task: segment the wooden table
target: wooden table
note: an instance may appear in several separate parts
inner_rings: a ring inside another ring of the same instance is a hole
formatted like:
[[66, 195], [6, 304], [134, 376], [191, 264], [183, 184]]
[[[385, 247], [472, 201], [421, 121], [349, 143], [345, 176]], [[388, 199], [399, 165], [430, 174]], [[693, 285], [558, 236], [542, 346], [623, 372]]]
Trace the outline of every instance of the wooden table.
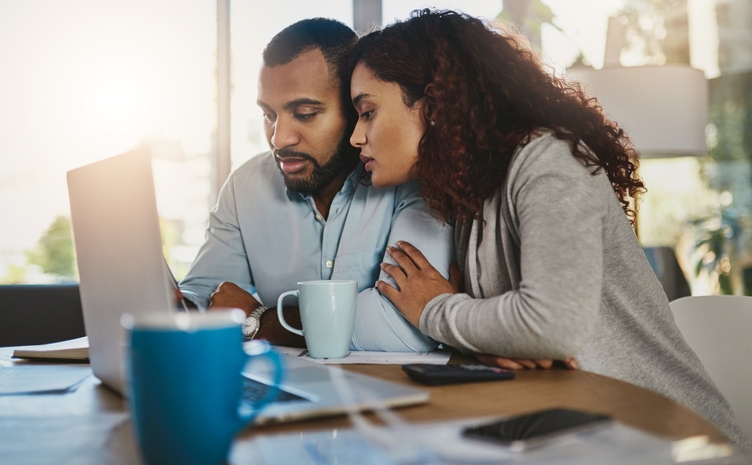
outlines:
[[[525, 412], [553, 406], [562, 406], [610, 414], [623, 423], [657, 435], [677, 439], [697, 435], [708, 435], [712, 441], [722, 443], [726, 440], [711, 424], [688, 408], [653, 392], [610, 378], [583, 371], [552, 370], [548, 371], [519, 371], [515, 380], [432, 387], [423, 387], [431, 393], [430, 403], [394, 410], [400, 417], [410, 423], [458, 419], [482, 416], [498, 416]], [[60, 395], [36, 395], [0, 396], [0, 416], [82, 415], [107, 412], [127, 412], [127, 405], [120, 397], [101, 385], [94, 377], [90, 378], [75, 391]], [[101, 447], [101, 464], [133, 464], [139, 461], [130, 421], [126, 421], [113, 430], [106, 444]], [[340, 416], [329, 418], [247, 429], [238, 435], [237, 441], [250, 441], [257, 435], [350, 427], [347, 417]], [[344, 365], [345, 369], [405, 384], [414, 384], [397, 365]], [[10, 357], [9, 349], [0, 349], [0, 366], [8, 367], [15, 363]], [[233, 463], [251, 463], [253, 457], [239, 457], [234, 453]], [[29, 454], [35, 454], [34, 437], [28, 439]], [[68, 432], [63, 428], [59, 434], [64, 435]]]
[[[420, 422], [466, 418], [474, 416], [505, 415], [526, 412], [548, 407], [561, 406], [610, 414], [623, 423], [654, 434], [677, 439], [697, 435], [708, 435], [714, 442], [726, 442], [725, 438], [715, 427], [694, 411], [666, 397], [624, 382], [585, 371], [554, 370], [518, 371], [515, 380], [431, 387], [412, 382], [402, 371], [398, 365], [345, 365], [346, 369], [397, 382], [421, 387], [431, 392], [431, 399], [428, 404], [395, 410], [408, 422]], [[329, 419], [274, 426], [264, 427], [265, 432], [289, 432], [305, 428], [323, 428], [346, 427], [348, 423], [346, 418], [339, 417]]]

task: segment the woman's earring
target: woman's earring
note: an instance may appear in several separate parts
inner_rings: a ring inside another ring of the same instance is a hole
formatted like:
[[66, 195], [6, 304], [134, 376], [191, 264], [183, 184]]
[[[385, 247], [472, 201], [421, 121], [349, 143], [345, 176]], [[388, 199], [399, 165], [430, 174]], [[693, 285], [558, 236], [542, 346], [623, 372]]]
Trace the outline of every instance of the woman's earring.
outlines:
[[435, 126], [435, 124], [436, 124], [434, 120], [430, 120], [429, 122], [430, 126]]

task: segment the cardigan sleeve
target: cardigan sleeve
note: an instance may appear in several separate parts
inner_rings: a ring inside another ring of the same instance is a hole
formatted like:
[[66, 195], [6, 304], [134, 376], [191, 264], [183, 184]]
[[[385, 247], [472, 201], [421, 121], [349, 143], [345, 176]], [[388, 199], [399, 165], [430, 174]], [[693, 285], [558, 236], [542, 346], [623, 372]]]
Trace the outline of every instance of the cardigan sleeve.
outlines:
[[[567, 144], [551, 136], [543, 136], [533, 141], [521, 150], [510, 168], [508, 179], [507, 201], [513, 225], [507, 225], [498, 202], [486, 200], [482, 219], [477, 226], [482, 229], [478, 241], [495, 241], [492, 247], [468, 248], [467, 254], [470, 260], [477, 260], [478, 276], [467, 276], [466, 282], [478, 283], [483, 295], [447, 294], [435, 297], [426, 307], [420, 321], [420, 329], [433, 338], [462, 350], [510, 357], [559, 359], [576, 355], [591, 335], [597, 322], [601, 304], [603, 261], [603, 221], [610, 203], [616, 199], [605, 173], [593, 174], [593, 167], [586, 167], [573, 156]], [[519, 234], [519, 244], [501, 241], [504, 234], [509, 237]], [[508, 285], [499, 284], [502, 273], [516, 278]], [[515, 235], [503, 229], [515, 227]], [[489, 254], [479, 254], [479, 250], [496, 252]]]

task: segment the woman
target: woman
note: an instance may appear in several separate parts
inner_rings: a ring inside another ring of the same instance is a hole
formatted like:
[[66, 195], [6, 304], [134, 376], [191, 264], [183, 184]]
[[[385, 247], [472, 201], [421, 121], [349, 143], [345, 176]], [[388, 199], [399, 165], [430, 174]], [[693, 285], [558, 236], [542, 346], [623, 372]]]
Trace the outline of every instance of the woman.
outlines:
[[[733, 413], [674, 324], [667, 298], [642, 252], [630, 222], [635, 213], [631, 203], [645, 190], [636, 173], [634, 152], [621, 128], [604, 117], [596, 101], [585, 97], [579, 87], [545, 73], [533, 54], [511, 36], [498, 34], [478, 19], [450, 11], [423, 10], [402, 21], [362, 37], [353, 52], [351, 95], [360, 117], [351, 139], [377, 188], [419, 179], [423, 195], [437, 217], [454, 222], [459, 269], [446, 281], [410, 243], [389, 250], [397, 265], [381, 265], [397, 284], [396, 288], [380, 281], [378, 287], [412, 324], [431, 337], [464, 351], [482, 354], [486, 362], [510, 359], [562, 359], [574, 356], [581, 368], [634, 383], [678, 400], [709, 418], [738, 446], [750, 454], [749, 445], [734, 422]], [[459, 292], [462, 274], [465, 293]]]

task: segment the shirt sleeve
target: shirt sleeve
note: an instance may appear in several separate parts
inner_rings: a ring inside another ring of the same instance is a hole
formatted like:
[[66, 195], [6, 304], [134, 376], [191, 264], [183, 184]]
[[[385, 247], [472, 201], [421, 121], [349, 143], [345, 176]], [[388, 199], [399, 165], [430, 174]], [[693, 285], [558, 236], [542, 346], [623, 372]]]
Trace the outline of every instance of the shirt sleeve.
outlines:
[[[352, 344], [355, 350], [393, 351], [398, 352], [419, 352], [432, 350], [439, 346], [437, 342], [422, 333], [405, 319], [393, 304], [373, 286], [359, 292], [357, 314]], [[403, 240], [415, 245], [444, 277], [448, 277], [449, 267], [454, 257], [453, 234], [453, 227], [434, 218], [419, 193], [419, 186], [415, 183], [408, 183], [398, 188], [389, 236], [387, 244], [395, 246], [398, 240]], [[393, 280], [386, 273], [380, 272], [379, 279], [394, 285]], [[383, 262], [395, 263], [384, 250]]]
[[211, 210], [205, 241], [201, 247], [187, 275], [180, 283], [180, 289], [184, 296], [196, 304], [200, 310], [205, 310], [209, 307], [211, 296], [219, 284], [225, 281], [231, 281], [249, 293], [254, 294], [256, 290], [254, 286], [240, 230], [234, 191], [234, 178], [231, 176], [220, 191], [217, 205]]
[[[510, 209], [519, 232], [519, 287], [483, 298], [473, 298], [466, 294], [440, 295], [429, 302], [420, 320], [421, 329], [436, 339], [463, 350], [509, 357], [559, 359], [576, 355], [590, 336], [598, 320], [602, 293], [604, 217], [610, 200], [616, 204], [613, 191], [604, 173], [592, 175], [593, 168], [583, 166], [562, 143], [553, 148], [547, 145], [541, 153], [521, 153], [518, 157], [521, 166], [510, 187]], [[475, 254], [484, 272], [504, 266], [508, 258], [500, 244], [497, 257], [477, 256], [477, 251], [468, 249], [468, 254]], [[504, 227], [501, 212], [496, 212], [498, 218], [484, 217], [486, 227]], [[501, 264], [490, 265], [492, 259]]]

